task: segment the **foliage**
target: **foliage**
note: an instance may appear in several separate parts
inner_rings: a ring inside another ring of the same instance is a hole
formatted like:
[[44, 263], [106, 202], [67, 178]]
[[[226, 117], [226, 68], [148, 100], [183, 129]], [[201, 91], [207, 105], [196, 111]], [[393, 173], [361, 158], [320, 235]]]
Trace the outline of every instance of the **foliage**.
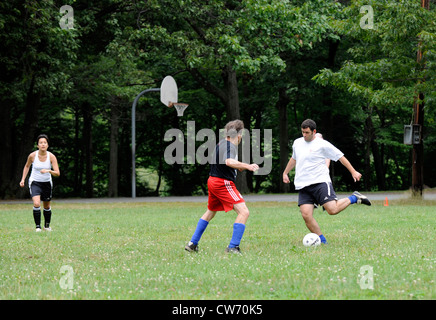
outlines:
[[[164, 132], [176, 127], [186, 134], [187, 121], [195, 121], [196, 129], [209, 128], [217, 132], [231, 116], [239, 115], [249, 129], [272, 129], [273, 168], [269, 176], [247, 175], [248, 192], [280, 192], [281, 163], [291, 155], [280, 155], [280, 149], [287, 145], [288, 151], [294, 139], [300, 136], [299, 124], [306, 118], [314, 118], [326, 138], [338, 147], [364, 176], [361, 184], [356, 186], [343, 166], [332, 164], [332, 175], [337, 191], [357, 188], [370, 190], [405, 189], [410, 186], [410, 147], [402, 145], [402, 124], [410, 124], [413, 99], [418, 91], [425, 94], [425, 168], [427, 186], [435, 186], [432, 158], [436, 155], [435, 141], [435, 9], [421, 10], [418, 1], [355, 1], [342, 5], [338, 1], [220, 0], [207, 2], [190, 0], [155, 0], [131, 1], [112, 0], [82, 1], [4, 1], [0, 5], [0, 24], [2, 49], [0, 53], [0, 105], [3, 116], [0, 120], [0, 148], [0, 198], [28, 197], [27, 189], [19, 189], [18, 182], [27, 156], [35, 147], [34, 138], [43, 131], [51, 137], [50, 150], [58, 156], [62, 176], [55, 180], [55, 197], [71, 197], [130, 196], [131, 154], [131, 104], [141, 90], [159, 87], [165, 75], [173, 75], [179, 87], [179, 100], [190, 105], [181, 119], [174, 110], [162, 107], [156, 92], [140, 98], [137, 108], [137, 166], [155, 174], [153, 180], [138, 180], [138, 195], [205, 194], [209, 166], [196, 164], [170, 165], [163, 160], [164, 150], [169, 143], [163, 140]], [[60, 7], [67, 4], [74, 8], [74, 29], [60, 29]], [[374, 8], [374, 29], [362, 29], [360, 7], [369, 4]], [[278, 126], [284, 109], [288, 127], [284, 129]], [[417, 48], [423, 53], [423, 63], [416, 63]], [[197, 140], [196, 148], [203, 142]]]
[[[315, 79], [320, 83], [325, 84], [329, 83], [366, 100], [369, 104], [384, 108], [394, 105], [399, 107], [412, 105], [418, 92], [422, 92], [429, 104], [434, 104], [435, 92], [436, 70], [434, 66], [434, 57], [436, 46], [436, 36], [435, 11], [421, 8], [420, 1], [369, 1], [374, 9], [374, 29], [363, 29], [355, 22], [363, 16], [357, 10], [367, 2], [361, 1], [353, 1], [351, 5], [344, 8], [343, 13], [346, 18], [335, 21], [333, 25], [336, 31], [343, 36], [355, 39], [352, 46], [348, 50], [351, 59], [344, 62], [340, 71], [336, 72], [327, 69], [323, 70]], [[422, 62], [417, 62], [417, 52], [419, 48], [422, 52]]]
[[[375, 137], [365, 137], [368, 133], [365, 127], [363, 136], [370, 144], [372, 140], [383, 148], [385, 146], [391, 150], [395, 150], [388, 158], [384, 157], [383, 166], [388, 166], [391, 161], [395, 163], [397, 173], [389, 175], [389, 182], [395, 181], [391, 186], [400, 185], [405, 188], [408, 182], [400, 172], [409, 166], [410, 157], [397, 158], [397, 154], [406, 154], [408, 147], [402, 145], [402, 126], [412, 122], [414, 100], [419, 102], [418, 95], [423, 94], [425, 105], [425, 134], [424, 139], [428, 153], [433, 154], [435, 150], [431, 143], [435, 132], [434, 120], [435, 116], [436, 72], [434, 65], [436, 37], [435, 8], [428, 10], [421, 8], [421, 1], [386, 1], [354, 1], [348, 6], [344, 6], [341, 11], [341, 18], [334, 20], [331, 25], [347, 45], [347, 56], [337, 71], [327, 68], [322, 69], [313, 79], [319, 84], [333, 86], [347, 93], [364, 111], [364, 117], [373, 123]], [[358, 21], [365, 18], [358, 9], [365, 5], [370, 5], [374, 12], [374, 28], [362, 28]], [[418, 50], [422, 53], [422, 59], [417, 60]], [[427, 165], [426, 170], [434, 171]]]

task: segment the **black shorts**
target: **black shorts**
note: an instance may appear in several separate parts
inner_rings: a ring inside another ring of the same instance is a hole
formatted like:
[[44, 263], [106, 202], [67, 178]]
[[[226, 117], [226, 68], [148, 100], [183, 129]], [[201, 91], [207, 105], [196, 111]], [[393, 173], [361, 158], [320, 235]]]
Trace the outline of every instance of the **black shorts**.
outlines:
[[52, 197], [52, 184], [49, 182], [44, 182], [32, 181], [31, 185], [30, 186], [30, 191], [31, 197], [37, 196], [40, 195], [41, 197], [41, 201], [51, 201]]
[[319, 183], [307, 186], [299, 190], [298, 206], [305, 204], [323, 205], [328, 202], [334, 200], [338, 200], [334, 190], [331, 182], [326, 182], [322, 183]]

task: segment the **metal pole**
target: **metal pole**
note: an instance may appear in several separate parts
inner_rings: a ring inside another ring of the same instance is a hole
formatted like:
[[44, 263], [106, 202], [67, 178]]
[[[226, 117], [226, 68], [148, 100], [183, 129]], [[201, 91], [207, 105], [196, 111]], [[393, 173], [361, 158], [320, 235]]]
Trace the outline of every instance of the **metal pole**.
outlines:
[[135, 159], [136, 143], [136, 106], [139, 99], [142, 95], [148, 92], [159, 92], [161, 88], [154, 88], [150, 89], [147, 89], [138, 94], [135, 99], [132, 105], [132, 135], [131, 139], [132, 149], [132, 181], [131, 179], [132, 187], [132, 198], [136, 198], [136, 163]]

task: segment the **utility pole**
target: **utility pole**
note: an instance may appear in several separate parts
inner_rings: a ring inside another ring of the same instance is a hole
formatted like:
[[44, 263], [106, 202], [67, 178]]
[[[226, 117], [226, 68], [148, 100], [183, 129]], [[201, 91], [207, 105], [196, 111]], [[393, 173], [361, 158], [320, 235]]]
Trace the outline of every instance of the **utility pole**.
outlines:
[[[424, 97], [423, 93], [418, 93], [418, 95], [415, 99], [413, 106], [413, 124], [419, 128], [419, 143], [413, 144], [412, 163], [412, 193], [413, 197], [417, 197], [422, 198], [422, 196], [424, 181], [423, 167], [424, 161], [424, 148], [422, 138], [423, 131], [424, 125]], [[420, 41], [419, 46], [417, 54], [417, 63], [422, 65], [422, 52], [420, 48]], [[421, 7], [429, 11], [429, 0], [421, 0]]]

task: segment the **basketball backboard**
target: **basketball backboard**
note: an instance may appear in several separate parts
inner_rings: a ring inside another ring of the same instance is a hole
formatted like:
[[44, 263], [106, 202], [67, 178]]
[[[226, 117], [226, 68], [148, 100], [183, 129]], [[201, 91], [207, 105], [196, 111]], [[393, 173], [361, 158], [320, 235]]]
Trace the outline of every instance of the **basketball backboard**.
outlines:
[[171, 107], [173, 104], [178, 102], [178, 88], [176, 83], [173, 77], [171, 76], [166, 76], [163, 80], [161, 84], [160, 93], [160, 99], [162, 103], [168, 107]]

